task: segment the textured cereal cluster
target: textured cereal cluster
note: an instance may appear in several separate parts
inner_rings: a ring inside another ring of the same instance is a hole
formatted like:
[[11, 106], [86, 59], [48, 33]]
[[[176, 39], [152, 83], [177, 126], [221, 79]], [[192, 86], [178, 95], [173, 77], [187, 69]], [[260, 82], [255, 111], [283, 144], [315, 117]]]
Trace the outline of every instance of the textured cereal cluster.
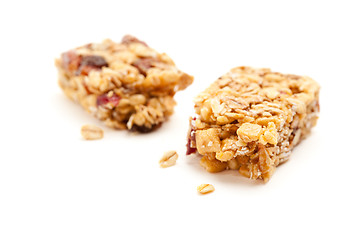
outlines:
[[278, 165], [288, 160], [292, 149], [309, 134], [311, 128], [316, 125], [319, 109], [319, 85], [309, 77], [277, 73], [267, 69], [256, 69], [248, 67], [237, 67], [218, 79], [195, 99], [195, 109], [197, 116], [190, 119], [190, 127], [188, 137], [188, 154], [197, 152], [202, 155], [201, 164], [208, 172], [217, 172], [227, 169], [236, 169], [247, 178], [269, 180]]
[[104, 121], [108, 126], [121, 129], [129, 129], [144, 132], [149, 132], [166, 120], [172, 113], [176, 103], [173, 97], [176, 92], [184, 89], [192, 83], [193, 77], [179, 70], [171, 59], [164, 53], [159, 53], [149, 47], [146, 43], [128, 35], [123, 38], [122, 43], [117, 43], [110, 40], [105, 40], [101, 43], [88, 44], [69, 51], [62, 54], [60, 58], [55, 61], [59, 74], [59, 84], [67, 96], [79, 103], [89, 112], [99, 119]]

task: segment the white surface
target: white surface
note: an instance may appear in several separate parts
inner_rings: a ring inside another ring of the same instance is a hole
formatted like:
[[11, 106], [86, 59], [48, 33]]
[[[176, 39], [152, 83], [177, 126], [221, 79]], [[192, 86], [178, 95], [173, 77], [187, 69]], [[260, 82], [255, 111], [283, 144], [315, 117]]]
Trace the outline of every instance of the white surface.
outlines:
[[[247, 239], [359, 239], [359, 146], [359, 59], [360, 54], [359, 17], [357, 1], [301, 1], [297, 3], [264, 1], [233, 2], [187, 1], [171, 2], [141, 1], [57, 1], [3, 1], [0, 5], [1, 42], [0, 47], [1, 85], [0, 104], [2, 111], [0, 121], [0, 240], [15, 239], [151, 239]], [[192, 98], [218, 77], [237, 65], [268, 67], [280, 72], [309, 75], [321, 84], [321, 116], [313, 134], [294, 151], [290, 161], [279, 167], [268, 184], [246, 180], [233, 170], [211, 175], [199, 166], [199, 157], [184, 157], [188, 117], [193, 113]], [[76, 46], [109, 38], [119, 41], [127, 33], [137, 36], [157, 50], [168, 53], [181, 69], [195, 76], [195, 84], [176, 96], [178, 103], [176, 112], [162, 128], [152, 134], [140, 135], [108, 129], [64, 96], [57, 85], [57, 77], [53, 62], [60, 53]], [[97, 141], [85, 141], [80, 138], [80, 127], [86, 123], [98, 124], [106, 130], [104, 139]], [[158, 161], [165, 150], [177, 150], [180, 156], [176, 165], [166, 169], [159, 168]], [[212, 183], [216, 189], [213, 193], [203, 196], [196, 193], [196, 186], [202, 183]]]

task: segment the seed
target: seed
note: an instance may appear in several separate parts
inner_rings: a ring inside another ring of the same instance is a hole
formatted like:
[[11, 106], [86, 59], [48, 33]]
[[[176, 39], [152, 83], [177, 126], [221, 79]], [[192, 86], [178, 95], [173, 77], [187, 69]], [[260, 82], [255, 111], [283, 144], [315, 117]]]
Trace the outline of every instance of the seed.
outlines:
[[103, 130], [101, 128], [94, 125], [83, 125], [81, 129], [81, 134], [85, 140], [95, 140], [103, 138]]
[[172, 166], [176, 164], [176, 160], [178, 159], [178, 155], [176, 151], [169, 151], [168, 152], [167, 151], [159, 161], [160, 167], [165, 168]]
[[197, 191], [202, 194], [206, 194], [214, 191], [215, 189], [213, 185], [209, 184], [202, 184], [197, 187]]

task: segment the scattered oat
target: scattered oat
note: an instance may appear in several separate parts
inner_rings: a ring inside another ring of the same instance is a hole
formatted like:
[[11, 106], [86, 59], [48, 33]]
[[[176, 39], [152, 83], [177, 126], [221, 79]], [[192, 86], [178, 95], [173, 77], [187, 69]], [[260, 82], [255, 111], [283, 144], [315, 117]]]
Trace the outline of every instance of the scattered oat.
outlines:
[[213, 185], [209, 184], [202, 184], [197, 187], [197, 191], [202, 194], [206, 194], [214, 191], [215, 189]]
[[165, 168], [172, 166], [176, 164], [176, 160], [178, 159], [178, 155], [177, 152], [172, 150], [173, 151], [170, 151], [166, 152], [160, 160], [159, 162], [160, 166], [160, 167]]
[[85, 140], [93, 140], [102, 139], [103, 137], [103, 130], [101, 128], [94, 125], [89, 125], [83, 125], [81, 129], [81, 134]]

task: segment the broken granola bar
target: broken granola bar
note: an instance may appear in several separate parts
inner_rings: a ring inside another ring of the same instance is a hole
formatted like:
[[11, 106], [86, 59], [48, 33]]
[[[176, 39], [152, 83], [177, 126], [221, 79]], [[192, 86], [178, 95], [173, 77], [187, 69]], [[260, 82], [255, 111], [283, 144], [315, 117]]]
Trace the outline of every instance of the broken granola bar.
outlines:
[[141, 132], [149, 132], [162, 124], [173, 112], [175, 104], [174, 96], [177, 91], [183, 90], [192, 83], [193, 77], [179, 70], [171, 59], [164, 53], [158, 53], [143, 42], [134, 37], [126, 35], [119, 44], [108, 39], [98, 44], [88, 44], [63, 53], [60, 58], [55, 60], [59, 75], [59, 84], [67, 96], [73, 100], [80, 103], [86, 110], [112, 128], [135, 130]]
[[312, 127], [316, 126], [319, 110], [319, 85], [309, 77], [277, 73], [267, 69], [258, 69], [247, 67], [237, 67], [218, 79], [195, 99], [195, 107], [196, 117], [191, 118], [187, 146], [187, 154], [198, 152], [202, 157], [200, 163], [208, 172], [218, 172], [227, 169], [237, 169], [240, 174], [252, 179], [260, 179], [268, 181], [278, 165], [288, 160], [292, 149], [303, 139], [308, 135]]

